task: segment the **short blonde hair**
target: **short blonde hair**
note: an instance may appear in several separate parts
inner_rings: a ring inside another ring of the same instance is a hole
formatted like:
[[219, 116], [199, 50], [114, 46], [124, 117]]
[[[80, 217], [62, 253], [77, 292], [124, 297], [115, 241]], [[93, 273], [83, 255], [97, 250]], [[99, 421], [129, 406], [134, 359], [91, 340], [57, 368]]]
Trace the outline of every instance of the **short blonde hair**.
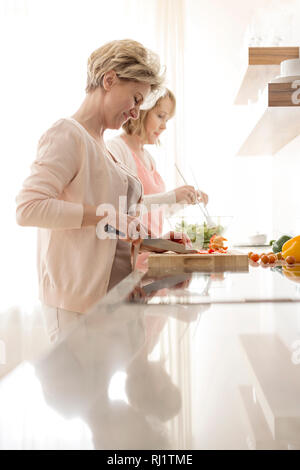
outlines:
[[172, 111], [170, 117], [172, 117], [175, 115], [176, 107], [176, 100], [175, 96], [169, 89], [165, 89], [164, 93], [159, 97], [155, 103], [150, 109], [146, 110], [141, 110], [138, 119], [130, 119], [125, 122], [122, 127], [126, 134], [131, 135], [138, 135], [143, 139], [146, 135], [146, 131], [145, 126], [147, 117], [149, 112], [158, 107], [161, 101], [166, 98], [169, 98], [173, 106]]
[[129, 80], [146, 83], [150, 85], [152, 91], [157, 91], [162, 85], [164, 81], [164, 71], [161, 71], [160, 61], [158, 55], [145, 47], [137, 41], [127, 39], [122, 40], [115, 40], [104, 45], [93, 52], [88, 59], [87, 72], [87, 79], [86, 92], [88, 93], [94, 90], [98, 87], [102, 86], [104, 74], [110, 70], [114, 70], [119, 78]]

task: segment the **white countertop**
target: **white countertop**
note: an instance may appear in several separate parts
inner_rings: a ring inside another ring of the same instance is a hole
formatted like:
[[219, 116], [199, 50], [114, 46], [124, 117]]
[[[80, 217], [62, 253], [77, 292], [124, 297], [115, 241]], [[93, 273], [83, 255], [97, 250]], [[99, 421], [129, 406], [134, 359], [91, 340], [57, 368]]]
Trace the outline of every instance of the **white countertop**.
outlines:
[[[249, 273], [212, 275], [207, 289], [207, 275], [193, 274], [190, 282], [178, 287], [185, 291], [185, 303], [164, 304], [147, 302], [127, 302], [127, 296], [143, 275], [138, 272], [133, 273], [108, 294], [70, 335], [42, 358], [23, 362], [0, 380], [0, 449], [7, 449], [209, 449], [300, 448], [300, 318], [299, 285], [268, 269], [250, 267]], [[172, 288], [164, 287], [151, 298], [173, 297]], [[194, 298], [197, 293], [198, 303], [189, 303], [188, 299]], [[236, 301], [250, 297], [259, 301]], [[202, 296], [206, 303], [200, 304]]]

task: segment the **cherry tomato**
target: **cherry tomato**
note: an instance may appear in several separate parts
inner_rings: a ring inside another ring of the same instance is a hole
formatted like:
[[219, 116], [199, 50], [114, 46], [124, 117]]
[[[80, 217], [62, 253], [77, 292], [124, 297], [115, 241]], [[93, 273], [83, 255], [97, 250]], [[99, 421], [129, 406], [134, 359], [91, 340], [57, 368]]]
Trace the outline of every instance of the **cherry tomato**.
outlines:
[[265, 254], [265, 256], [264, 254], [261, 258], [262, 263], [267, 264], [271, 261], [269, 261], [269, 256]]
[[274, 254], [270, 254], [272, 255], [269, 255], [269, 263], [273, 264], [273, 262], [274, 264], [276, 260], [276, 256]]
[[289, 256], [286, 258], [286, 262], [289, 264], [293, 264], [297, 261], [296, 260], [294, 256]]
[[282, 254], [283, 253], [279, 252], [276, 254], [277, 260], [282, 260], [283, 259]]
[[261, 260], [263, 256], [267, 254], [264, 253], [262, 253], [260, 254], [260, 258]]
[[252, 252], [248, 252], [248, 258], [250, 259], [252, 254], [254, 253]]
[[255, 253], [252, 253], [250, 259], [255, 262], [257, 262], [259, 259], [259, 255]]

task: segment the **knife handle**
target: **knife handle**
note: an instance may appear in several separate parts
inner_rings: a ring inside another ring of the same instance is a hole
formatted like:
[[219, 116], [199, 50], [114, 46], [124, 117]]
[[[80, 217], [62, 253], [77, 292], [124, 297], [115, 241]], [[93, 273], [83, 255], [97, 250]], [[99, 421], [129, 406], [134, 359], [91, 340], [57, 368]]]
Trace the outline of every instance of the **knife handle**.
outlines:
[[125, 234], [112, 226], [108, 224], [106, 224], [104, 228], [104, 231], [108, 233], [114, 233], [119, 236], [125, 237]]

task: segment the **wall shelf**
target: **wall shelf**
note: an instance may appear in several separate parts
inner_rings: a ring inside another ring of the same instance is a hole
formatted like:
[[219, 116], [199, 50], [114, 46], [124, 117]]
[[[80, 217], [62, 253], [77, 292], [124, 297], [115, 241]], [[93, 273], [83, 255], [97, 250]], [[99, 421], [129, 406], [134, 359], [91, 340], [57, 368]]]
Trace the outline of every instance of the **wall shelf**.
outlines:
[[249, 101], [256, 102], [259, 98], [260, 93], [271, 80], [280, 74], [280, 63], [285, 60], [290, 59], [296, 59], [300, 57], [299, 51], [299, 47], [248, 47], [248, 62], [246, 70], [243, 77], [241, 86], [235, 99], [234, 104], [241, 105], [247, 105]]
[[[288, 83], [269, 83], [256, 106], [257, 110], [255, 124], [237, 153], [238, 156], [273, 155], [300, 134], [300, 103], [295, 102], [295, 98], [300, 98], [300, 88], [292, 88], [292, 82]], [[294, 93], [294, 104], [292, 99]]]

